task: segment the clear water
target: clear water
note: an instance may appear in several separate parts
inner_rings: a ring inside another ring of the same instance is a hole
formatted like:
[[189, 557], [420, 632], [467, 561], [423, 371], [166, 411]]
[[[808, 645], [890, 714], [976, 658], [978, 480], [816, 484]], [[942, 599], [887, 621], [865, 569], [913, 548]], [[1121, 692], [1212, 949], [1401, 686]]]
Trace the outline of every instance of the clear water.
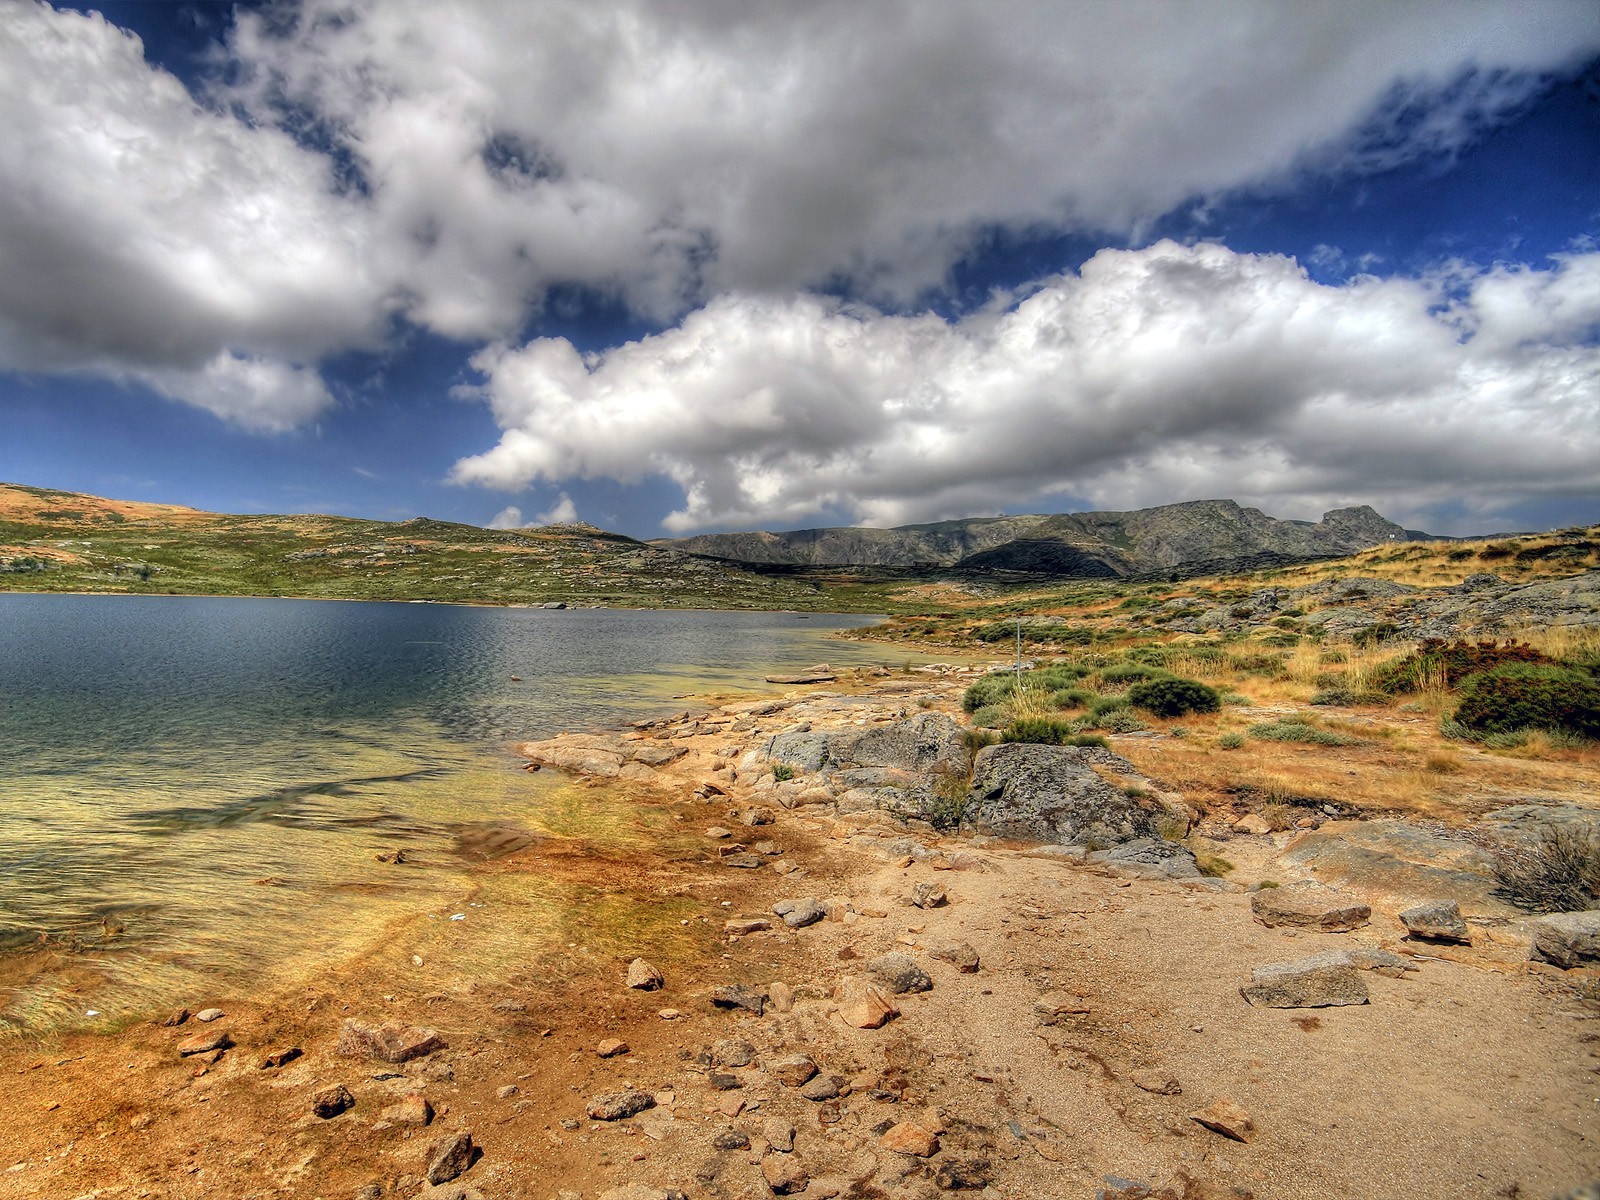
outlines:
[[[647, 809], [604, 802], [548, 773], [522, 773], [509, 743], [675, 709], [673, 694], [754, 686], [766, 674], [826, 660], [839, 666], [883, 661], [882, 648], [826, 638], [828, 631], [867, 624], [866, 618], [795, 614], [511, 609], [259, 599], [0, 595], [0, 948], [0, 1030], [23, 1032], [116, 1022], [217, 988], [280, 981], [366, 947], [386, 920], [423, 911], [444, 919], [484, 886], [469, 865], [472, 830], [492, 826], [581, 841], [607, 851], [678, 836]], [[418, 866], [406, 869], [376, 863], [376, 854], [401, 846]], [[551, 891], [540, 902], [554, 914], [562, 899]]]

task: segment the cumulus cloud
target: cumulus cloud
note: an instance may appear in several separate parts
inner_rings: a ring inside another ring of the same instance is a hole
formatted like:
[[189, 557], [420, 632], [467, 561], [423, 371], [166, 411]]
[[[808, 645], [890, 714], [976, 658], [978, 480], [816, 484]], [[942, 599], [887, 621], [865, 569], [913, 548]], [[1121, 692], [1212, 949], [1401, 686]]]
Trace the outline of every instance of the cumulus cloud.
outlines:
[[875, 525], [969, 514], [1068, 495], [1108, 508], [1210, 495], [1255, 500], [1289, 515], [1316, 515], [1316, 505], [1379, 498], [1401, 513], [1472, 491], [1487, 498], [1593, 489], [1600, 449], [1600, 253], [1569, 254], [1543, 269], [1509, 265], [1424, 279], [1359, 277], [1337, 287], [1315, 283], [1293, 258], [1166, 242], [1138, 251], [1100, 251], [1080, 272], [1044, 279], [1013, 307], [948, 322], [934, 315], [899, 316], [812, 295], [720, 297], [666, 332], [586, 357], [561, 338], [490, 347], [473, 360], [503, 437], [494, 449], [456, 464], [455, 480], [509, 489], [569, 479], [671, 477], [686, 495], [667, 530], [799, 523], [829, 509]]
[[488, 523], [487, 528], [500, 530], [515, 529], [523, 527], [525, 523], [521, 509], [514, 505], [508, 505], [495, 515]]

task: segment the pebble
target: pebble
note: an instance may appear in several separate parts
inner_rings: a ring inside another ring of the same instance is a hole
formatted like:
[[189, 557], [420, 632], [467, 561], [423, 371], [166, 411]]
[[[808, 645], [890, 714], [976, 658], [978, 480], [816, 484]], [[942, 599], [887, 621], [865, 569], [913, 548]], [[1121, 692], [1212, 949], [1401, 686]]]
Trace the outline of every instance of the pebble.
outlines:
[[195, 1019], [202, 1022], [211, 1022], [220, 1019], [226, 1015], [223, 1009], [213, 1007], [200, 1010], [195, 1015]]
[[1205, 1110], [1191, 1114], [1192, 1120], [1230, 1139], [1241, 1142], [1249, 1142], [1255, 1134], [1255, 1126], [1249, 1113], [1228, 1097], [1220, 1097]]
[[915, 1122], [905, 1121], [894, 1125], [878, 1138], [878, 1145], [883, 1149], [922, 1158], [930, 1157], [939, 1150], [939, 1142], [935, 1135]]
[[642, 958], [635, 958], [629, 964], [626, 976], [626, 986], [631, 989], [642, 990], [657, 990], [664, 986], [664, 977], [657, 968]]
[[923, 909], [930, 909], [944, 906], [948, 901], [947, 893], [941, 885], [930, 881], [918, 882], [913, 888], [911, 895], [911, 902], [916, 906]]
[[630, 1053], [630, 1047], [626, 1042], [615, 1038], [603, 1039], [597, 1046], [596, 1052], [600, 1058], [610, 1058]]
[[319, 1118], [330, 1119], [354, 1107], [356, 1102], [354, 1097], [344, 1085], [336, 1084], [314, 1093], [311, 1098], [311, 1112]]

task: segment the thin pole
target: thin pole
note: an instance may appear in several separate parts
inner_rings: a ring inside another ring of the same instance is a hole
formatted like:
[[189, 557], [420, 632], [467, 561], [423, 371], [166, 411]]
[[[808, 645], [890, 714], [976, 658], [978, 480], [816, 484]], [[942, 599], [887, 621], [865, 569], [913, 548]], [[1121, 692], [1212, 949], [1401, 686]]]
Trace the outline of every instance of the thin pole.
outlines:
[[1020, 613], [1017, 617], [1016, 638], [1016, 691], [1019, 696], [1022, 688], [1021, 645], [1022, 631], [1022, 619]]

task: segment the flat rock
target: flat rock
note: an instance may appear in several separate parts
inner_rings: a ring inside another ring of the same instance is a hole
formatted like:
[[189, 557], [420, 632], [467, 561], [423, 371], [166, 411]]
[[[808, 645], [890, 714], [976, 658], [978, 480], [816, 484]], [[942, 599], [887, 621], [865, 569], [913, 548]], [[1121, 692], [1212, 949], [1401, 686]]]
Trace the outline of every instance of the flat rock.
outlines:
[[602, 1058], [611, 1058], [629, 1053], [630, 1047], [624, 1040], [613, 1038], [601, 1040], [596, 1047], [596, 1054]]
[[424, 1127], [432, 1123], [434, 1111], [430, 1101], [419, 1093], [406, 1093], [395, 1103], [381, 1110], [380, 1117], [395, 1124]]
[[195, 1015], [195, 1019], [202, 1022], [211, 1022], [220, 1019], [226, 1015], [223, 1009], [211, 1007], [199, 1011]]
[[337, 1116], [355, 1106], [356, 1101], [349, 1089], [340, 1083], [320, 1090], [311, 1096], [311, 1111], [317, 1117], [327, 1119]]
[[713, 1006], [725, 1009], [743, 1009], [757, 1016], [763, 1015], [766, 999], [765, 994], [742, 984], [719, 986], [713, 989], [710, 996], [710, 1001]]
[[973, 946], [966, 942], [939, 943], [928, 950], [929, 957], [949, 963], [963, 973], [976, 973], [980, 966], [980, 956]]
[[657, 990], [664, 986], [664, 977], [658, 969], [644, 959], [635, 957], [630, 963], [627, 970], [625, 982], [628, 988], [640, 990]]
[[773, 912], [782, 918], [785, 924], [792, 928], [802, 928], [822, 920], [827, 916], [826, 909], [813, 896], [804, 898], [779, 900], [773, 907]]
[[435, 1185], [449, 1183], [468, 1170], [479, 1154], [471, 1132], [463, 1131], [436, 1141], [429, 1149], [429, 1164], [425, 1173], [426, 1182]]
[[805, 1191], [810, 1181], [809, 1174], [801, 1162], [794, 1155], [770, 1155], [762, 1160], [760, 1167], [762, 1177], [774, 1194], [787, 1195]]
[[1312, 873], [1329, 884], [1347, 886], [1365, 896], [1380, 896], [1403, 908], [1419, 897], [1455, 900], [1469, 914], [1485, 916], [1515, 916], [1517, 911], [1497, 896], [1492, 856], [1463, 837], [1444, 835], [1399, 819], [1377, 819], [1368, 821], [1327, 821], [1319, 829], [1301, 834], [1280, 853], [1284, 866]]
[[1366, 1004], [1369, 998], [1366, 985], [1348, 956], [1335, 952], [1282, 963], [1269, 964], [1252, 970], [1252, 983], [1241, 989], [1242, 995], [1251, 1006], [1281, 1008], [1302, 1008]]
[[724, 866], [731, 868], [751, 870], [758, 869], [764, 865], [763, 859], [757, 855], [745, 852], [738, 852], [721, 857], [721, 861]]
[[350, 1017], [342, 1025], [337, 1044], [338, 1054], [353, 1057], [369, 1057], [396, 1064], [407, 1062], [447, 1048], [448, 1044], [436, 1029], [408, 1026], [394, 1021], [373, 1026]]
[[1254, 918], [1264, 926], [1308, 929], [1324, 932], [1347, 932], [1361, 927], [1370, 920], [1371, 909], [1336, 890], [1314, 882], [1303, 882], [1275, 888], [1265, 888], [1252, 894], [1251, 905]]
[[1572, 968], [1600, 962], [1600, 911], [1582, 911], [1543, 915], [1529, 923], [1533, 939], [1532, 956], [1563, 968]]
[[1176, 1078], [1165, 1072], [1149, 1070], [1132, 1071], [1128, 1080], [1137, 1088], [1153, 1094], [1169, 1096], [1176, 1096], [1182, 1094], [1182, 1087]]
[[915, 1122], [903, 1121], [894, 1125], [878, 1138], [878, 1145], [888, 1151], [925, 1158], [937, 1153], [940, 1144], [936, 1135]]
[[1470, 943], [1470, 935], [1457, 902], [1453, 900], [1434, 900], [1400, 911], [1399, 918], [1406, 928], [1408, 937], [1421, 940], [1457, 943]]
[[871, 959], [867, 965], [867, 970], [889, 993], [897, 995], [932, 990], [933, 984], [928, 974], [908, 956], [902, 953], [893, 952]]
[[628, 1118], [655, 1106], [655, 1100], [651, 1094], [636, 1089], [597, 1095], [590, 1099], [586, 1108], [587, 1115], [596, 1121], [613, 1121]]
[[914, 885], [910, 897], [911, 903], [917, 907], [927, 909], [940, 907], [948, 903], [948, 896], [942, 885], [929, 881], [923, 881]]
[[1220, 1097], [1204, 1110], [1190, 1114], [1192, 1120], [1230, 1139], [1241, 1142], [1250, 1142], [1255, 1134], [1254, 1122], [1249, 1113], [1230, 1098]]
[[1196, 857], [1187, 847], [1166, 839], [1151, 837], [1139, 837], [1107, 850], [1086, 854], [1086, 863], [1122, 878], [1190, 880], [1200, 878]]
[[196, 1034], [179, 1043], [177, 1049], [179, 1056], [186, 1057], [226, 1050], [234, 1045], [233, 1040], [226, 1030], [218, 1030]]
[[835, 990], [835, 999], [841, 1019], [855, 1028], [870, 1029], [880, 1028], [899, 1014], [899, 1010], [887, 994], [877, 986], [853, 977], [845, 977]]
[[745, 936], [753, 933], [767, 931], [772, 928], [770, 920], [763, 918], [737, 918], [724, 921], [724, 933], [736, 936]]
[[755, 1048], [750, 1042], [740, 1039], [720, 1039], [712, 1046], [712, 1058], [717, 1064], [727, 1067], [738, 1068], [749, 1066], [755, 1059], [756, 1053]]
[[809, 1055], [795, 1054], [782, 1057], [769, 1063], [767, 1067], [768, 1073], [775, 1077], [783, 1086], [794, 1088], [801, 1087], [817, 1074], [818, 1070], [816, 1063]]

